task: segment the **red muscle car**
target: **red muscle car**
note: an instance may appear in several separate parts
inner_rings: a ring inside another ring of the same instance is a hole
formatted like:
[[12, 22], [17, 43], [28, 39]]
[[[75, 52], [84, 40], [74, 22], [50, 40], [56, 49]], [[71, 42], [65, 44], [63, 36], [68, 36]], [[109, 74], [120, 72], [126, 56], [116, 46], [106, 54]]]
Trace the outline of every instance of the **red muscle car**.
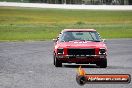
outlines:
[[95, 31], [97, 30], [91, 29], [64, 29], [59, 35], [56, 40], [55, 38], [54, 41], [54, 50], [53, 54], [54, 58], [54, 63], [55, 67], [61, 67], [62, 65], [62, 63], [68, 63], [85, 64], [96, 64], [96, 65], [101, 67], [102, 68], [106, 68], [107, 66], [107, 48], [104, 42], [101, 38], [98, 32]]

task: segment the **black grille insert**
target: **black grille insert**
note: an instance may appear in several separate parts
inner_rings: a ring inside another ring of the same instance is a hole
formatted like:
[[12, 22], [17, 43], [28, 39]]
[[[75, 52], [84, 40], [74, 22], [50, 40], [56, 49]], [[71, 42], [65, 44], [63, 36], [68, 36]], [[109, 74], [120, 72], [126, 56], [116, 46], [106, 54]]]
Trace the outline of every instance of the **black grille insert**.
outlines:
[[68, 49], [67, 51], [68, 55], [95, 55], [95, 49]]

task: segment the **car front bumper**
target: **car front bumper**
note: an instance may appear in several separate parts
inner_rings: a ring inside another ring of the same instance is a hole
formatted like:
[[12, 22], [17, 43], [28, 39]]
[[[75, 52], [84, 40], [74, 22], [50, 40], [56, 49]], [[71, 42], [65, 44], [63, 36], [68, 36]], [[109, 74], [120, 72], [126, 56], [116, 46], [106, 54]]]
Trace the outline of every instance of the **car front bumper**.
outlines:
[[56, 58], [57, 59], [63, 63], [84, 63], [82, 62], [87, 63], [91, 63], [99, 61], [103, 59], [107, 59], [106, 58], [107, 55], [60, 55], [56, 56]]

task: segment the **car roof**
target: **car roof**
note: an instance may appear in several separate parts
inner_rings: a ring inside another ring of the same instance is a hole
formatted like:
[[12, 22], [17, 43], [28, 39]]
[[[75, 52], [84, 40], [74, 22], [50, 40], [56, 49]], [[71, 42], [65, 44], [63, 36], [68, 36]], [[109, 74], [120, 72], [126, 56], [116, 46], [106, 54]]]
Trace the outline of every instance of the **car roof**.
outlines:
[[62, 32], [71, 31], [72, 32], [73, 31], [74, 32], [79, 31], [83, 32], [82, 31], [86, 32], [84, 31], [97, 31], [94, 29], [66, 29], [62, 30]]

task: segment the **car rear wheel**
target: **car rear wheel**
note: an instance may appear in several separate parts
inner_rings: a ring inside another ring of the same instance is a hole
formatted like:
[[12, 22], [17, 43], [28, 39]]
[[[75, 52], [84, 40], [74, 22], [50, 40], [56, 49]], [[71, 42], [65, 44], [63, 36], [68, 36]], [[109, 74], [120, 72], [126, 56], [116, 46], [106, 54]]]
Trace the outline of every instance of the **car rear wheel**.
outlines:
[[106, 68], [107, 66], [107, 59], [106, 58], [96, 63], [97, 66], [100, 66], [100, 68]]
[[62, 67], [62, 63], [58, 60], [57, 59], [54, 55], [54, 63], [55, 67]]

